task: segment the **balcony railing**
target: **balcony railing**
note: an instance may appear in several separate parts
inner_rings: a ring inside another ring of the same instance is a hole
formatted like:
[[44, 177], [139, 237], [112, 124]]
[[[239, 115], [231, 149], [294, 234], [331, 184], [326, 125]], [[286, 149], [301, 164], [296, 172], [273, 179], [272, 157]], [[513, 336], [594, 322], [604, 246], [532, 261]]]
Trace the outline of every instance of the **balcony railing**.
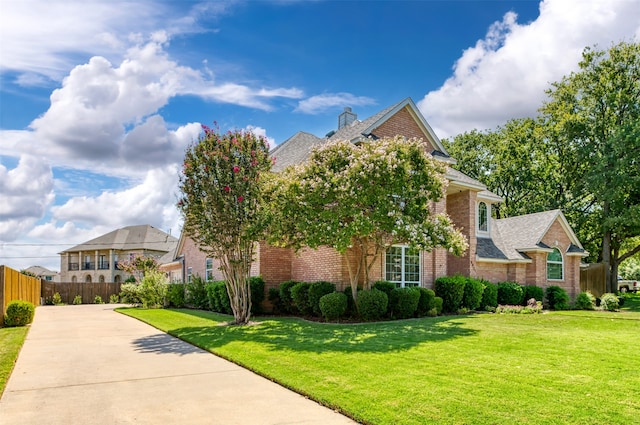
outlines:
[[91, 262], [83, 262], [82, 265], [82, 270], [95, 270], [95, 263]]
[[70, 262], [68, 265], [68, 270], [71, 271], [75, 271], [79, 270], [79, 263], [75, 262]]
[[109, 262], [101, 262], [103, 263], [98, 263], [98, 269], [101, 270], [108, 270], [109, 268]]

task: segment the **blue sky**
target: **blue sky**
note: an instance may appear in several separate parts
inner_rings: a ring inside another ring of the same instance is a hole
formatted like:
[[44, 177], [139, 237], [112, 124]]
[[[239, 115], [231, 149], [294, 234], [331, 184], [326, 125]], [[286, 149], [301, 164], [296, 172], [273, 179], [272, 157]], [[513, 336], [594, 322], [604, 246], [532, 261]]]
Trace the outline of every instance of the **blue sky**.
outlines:
[[57, 252], [125, 225], [150, 224], [178, 236], [182, 222], [175, 206], [179, 166], [186, 146], [199, 135], [200, 123], [217, 122], [221, 129], [246, 128], [266, 136], [274, 146], [301, 129], [320, 136], [337, 127], [337, 115], [348, 105], [362, 118], [411, 96], [440, 138], [449, 137], [473, 129], [495, 128], [513, 117], [534, 116], [550, 83], [575, 70], [583, 47], [596, 44], [604, 49], [616, 41], [640, 39], [640, 9], [634, 0], [452, 1], [98, 1], [7, 0], [0, 3], [0, 263], [19, 269], [38, 264], [56, 270], [60, 268]]

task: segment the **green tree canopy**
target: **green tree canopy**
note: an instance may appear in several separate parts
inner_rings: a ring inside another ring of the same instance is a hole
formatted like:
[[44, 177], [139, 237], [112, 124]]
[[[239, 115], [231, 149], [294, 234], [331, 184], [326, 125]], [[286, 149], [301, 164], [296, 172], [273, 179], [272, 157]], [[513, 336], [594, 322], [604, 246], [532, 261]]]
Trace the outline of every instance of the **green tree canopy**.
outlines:
[[353, 295], [357, 296], [357, 285], [361, 279], [368, 288], [370, 267], [388, 245], [404, 242], [417, 249], [429, 251], [436, 247], [445, 247], [458, 256], [468, 248], [464, 236], [456, 230], [446, 215], [434, 213], [434, 204], [443, 196], [446, 183], [443, 165], [431, 158], [423, 141], [414, 139], [407, 140], [399, 137], [368, 140], [357, 146], [347, 141], [333, 142], [314, 150], [309, 160], [302, 164], [289, 168], [273, 179], [271, 187], [272, 194], [270, 243], [297, 248], [329, 246], [346, 256], [350, 251], [356, 258], [353, 265], [347, 261]]
[[236, 324], [245, 324], [249, 321], [251, 308], [249, 277], [255, 243], [263, 239], [263, 220], [261, 220], [262, 190], [261, 178], [270, 170], [272, 162], [269, 157], [268, 144], [263, 137], [241, 130], [232, 131], [222, 134], [204, 125], [204, 132], [196, 143], [187, 150], [180, 179], [181, 195], [177, 205], [184, 217], [184, 231], [197, 242], [201, 249], [220, 261]]

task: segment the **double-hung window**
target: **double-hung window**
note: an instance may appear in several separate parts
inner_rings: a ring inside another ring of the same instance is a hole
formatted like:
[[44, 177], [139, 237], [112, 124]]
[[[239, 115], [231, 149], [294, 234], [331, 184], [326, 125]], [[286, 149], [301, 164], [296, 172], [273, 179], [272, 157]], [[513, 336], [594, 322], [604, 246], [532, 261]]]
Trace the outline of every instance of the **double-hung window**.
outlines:
[[418, 249], [413, 249], [407, 246], [395, 245], [387, 249], [385, 257], [385, 280], [396, 283], [396, 287], [420, 286], [420, 253]]
[[205, 264], [206, 270], [206, 281], [212, 281], [213, 279], [213, 262], [212, 258], [206, 258], [206, 266]]
[[552, 252], [548, 254], [547, 259], [547, 278], [550, 280], [563, 280], [563, 260], [561, 252], [555, 247]]

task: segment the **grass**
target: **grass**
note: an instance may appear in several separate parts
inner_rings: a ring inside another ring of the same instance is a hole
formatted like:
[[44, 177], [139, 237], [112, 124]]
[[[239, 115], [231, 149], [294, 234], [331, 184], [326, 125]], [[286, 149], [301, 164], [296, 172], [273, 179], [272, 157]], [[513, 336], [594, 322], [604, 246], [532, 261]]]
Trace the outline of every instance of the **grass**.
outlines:
[[2, 395], [19, 353], [27, 334], [28, 327], [25, 326], [21, 327], [10, 327], [0, 328], [0, 397]]
[[640, 306], [640, 295], [635, 295], [624, 305], [628, 310], [617, 313], [572, 311], [532, 315], [498, 315], [484, 314], [430, 318], [367, 324], [326, 324], [309, 322], [294, 318], [259, 318], [254, 326], [219, 326], [230, 317], [196, 310], [158, 310], [124, 309], [118, 310], [148, 323], [162, 330], [250, 369], [364, 423], [379, 424], [471, 424], [479, 423], [566, 424], [629, 424], [638, 422], [640, 377], [637, 361], [640, 350], [640, 311], [629, 306]]

